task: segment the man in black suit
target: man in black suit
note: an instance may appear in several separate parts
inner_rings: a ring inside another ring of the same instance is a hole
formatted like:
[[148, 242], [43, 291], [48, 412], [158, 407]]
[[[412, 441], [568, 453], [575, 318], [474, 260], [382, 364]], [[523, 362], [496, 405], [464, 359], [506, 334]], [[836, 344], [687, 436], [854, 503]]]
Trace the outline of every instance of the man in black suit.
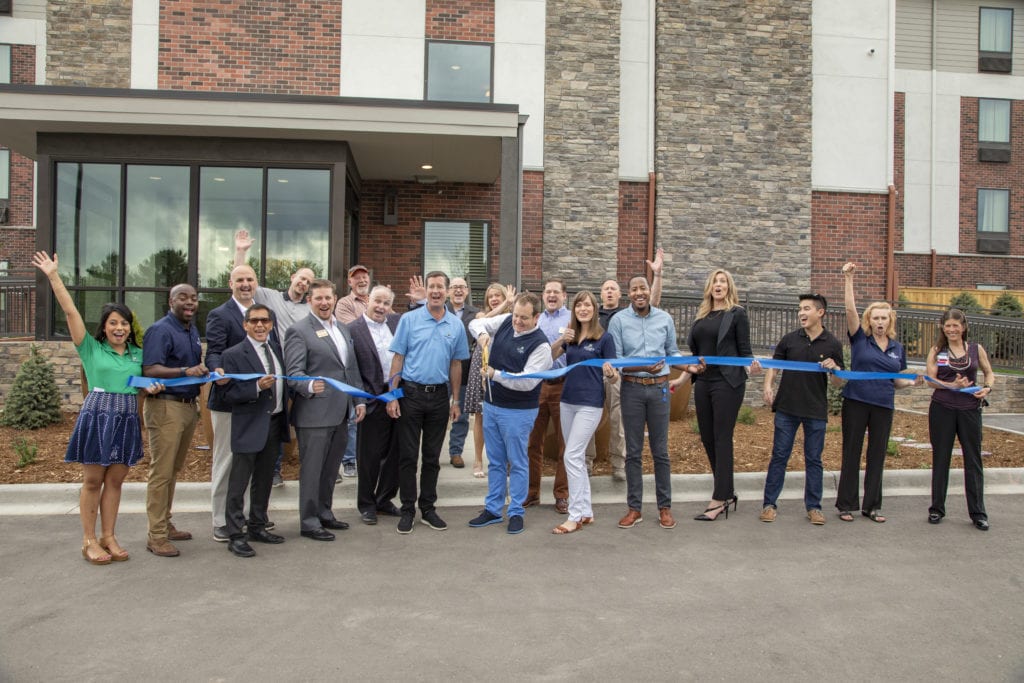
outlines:
[[[288, 380], [295, 395], [292, 418], [298, 434], [300, 458], [299, 496], [301, 535], [319, 541], [332, 541], [336, 537], [326, 529], [348, 529], [348, 524], [335, 518], [332, 509], [334, 487], [339, 467], [346, 448], [349, 409], [355, 401], [355, 422], [361, 422], [366, 412], [365, 399], [352, 397], [327, 385], [323, 380]], [[337, 322], [333, 314], [337, 299], [335, 286], [330, 280], [316, 279], [310, 286], [310, 315], [292, 325], [285, 336], [284, 351], [287, 374], [291, 376], [329, 377], [359, 389], [363, 387], [351, 337], [346, 327]]]
[[[206, 334], [207, 341], [206, 366], [212, 372], [221, 372], [223, 352], [246, 339], [247, 334], [243, 324], [243, 316], [247, 309], [253, 305], [253, 297], [258, 285], [254, 270], [246, 265], [234, 267], [228, 279], [232, 295], [225, 303], [211, 310], [207, 317]], [[213, 535], [214, 541], [227, 542], [230, 538], [226, 526], [226, 505], [232, 456], [231, 439], [231, 404], [224, 399], [225, 387], [214, 385], [210, 388], [208, 404], [213, 430], [211, 478], [211, 500]]]
[[[399, 511], [392, 500], [398, 492], [398, 455], [395, 449], [395, 420], [388, 415], [384, 404], [372, 400], [367, 406], [365, 419], [359, 425], [357, 460], [358, 480], [357, 504], [363, 524], [377, 524], [377, 513], [398, 517]], [[370, 291], [367, 311], [351, 322], [348, 327], [351, 335], [364, 388], [367, 392], [379, 395], [388, 391], [387, 372], [391, 366], [393, 355], [389, 348], [399, 321], [400, 315], [390, 312], [395, 295], [389, 287], [377, 286]]]
[[247, 338], [221, 355], [223, 372], [230, 374], [264, 374], [259, 379], [245, 381], [219, 380], [222, 399], [231, 406], [231, 434], [230, 445], [232, 453], [226, 508], [226, 525], [229, 536], [228, 550], [238, 557], [252, 557], [256, 553], [247, 542], [243, 527], [245, 520], [243, 509], [246, 489], [250, 487], [250, 508], [247, 531], [248, 540], [271, 544], [284, 543], [284, 537], [266, 531], [268, 505], [272, 487], [274, 467], [281, 443], [289, 440], [285, 381], [274, 376], [283, 372], [281, 347], [271, 334], [274, 325], [271, 310], [262, 304], [252, 304], [243, 316]]

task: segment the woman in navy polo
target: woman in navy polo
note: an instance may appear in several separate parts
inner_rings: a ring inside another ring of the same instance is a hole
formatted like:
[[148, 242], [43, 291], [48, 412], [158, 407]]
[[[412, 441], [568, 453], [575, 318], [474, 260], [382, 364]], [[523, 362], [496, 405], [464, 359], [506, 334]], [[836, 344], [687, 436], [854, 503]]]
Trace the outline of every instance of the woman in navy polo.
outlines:
[[[853, 511], [858, 507], [860, 461], [865, 432], [868, 436], [864, 482], [864, 495], [860, 513], [876, 522], [885, 522], [886, 518], [881, 513], [883, 467], [893, 419], [895, 389], [919, 384], [923, 381], [919, 375], [916, 380], [907, 379], [851, 380], [844, 386], [842, 416], [842, 464], [836, 504], [841, 520], [850, 522], [854, 520]], [[897, 373], [906, 369], [906, 352], [896, 339], [896, 315], [887, 302], [872, 302], [860, 316], [855, 305], [853, 277], [856, 265], [849, 261], [842, 268], [845, 281], [845, 304], [851, 351], [851, 367], [852, 371]]]

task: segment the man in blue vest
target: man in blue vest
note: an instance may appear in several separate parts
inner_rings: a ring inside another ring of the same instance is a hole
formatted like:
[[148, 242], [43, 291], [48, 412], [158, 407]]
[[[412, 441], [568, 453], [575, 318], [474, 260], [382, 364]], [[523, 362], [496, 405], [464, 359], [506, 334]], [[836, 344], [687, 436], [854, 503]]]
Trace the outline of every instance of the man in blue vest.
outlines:
[[469, 329], [480, 345], [489, 350], [489, 363], [481, 370], [489, 385], [484, 394], [483, 417], [489, 464], [488, 473], [489, 487], [484, 510], [468, 524], [472, 527], [483, 527], [503, 521], [502, 512], [507, 492], [509, 496], [507, 532], [515, 535], [523, 531], [524, 504], [529, 488], [529, 460], [527, 454], [528, 439], [538, 413], [540, 393], [540, 379], [516, 378], [517, 374], [538, 372], [549, 369], [552, 364], [551, 348], [546, 335], [538, 327], [542, 301], [535, 295], [526, 293], [517, 297], [511, 314], [479, 319], [470, 322]]

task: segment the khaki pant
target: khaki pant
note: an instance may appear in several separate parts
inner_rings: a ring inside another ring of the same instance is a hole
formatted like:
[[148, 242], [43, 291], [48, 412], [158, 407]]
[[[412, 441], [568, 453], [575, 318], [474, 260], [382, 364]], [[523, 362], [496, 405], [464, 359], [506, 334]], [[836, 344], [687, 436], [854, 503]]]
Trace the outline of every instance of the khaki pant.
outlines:
[[586, 455], [586, 463], [588, 471], [592, 469], [598, 453], [607, 455], [613, 471], [624, 471], [625, 455], [625, 441], [621, 418], [620, 396], [621, 378], [616, 378], [615, 382], [605, 382], [605, 404], [601, 421], [587, 448]]
[[198, 419], [197, 405], [149, 397], [144, 403], [144, 416], [149, 444], [151, 462], [148, 475], [146, 506], [150, 541], [167, 540], [177, 474], [183, 466]]

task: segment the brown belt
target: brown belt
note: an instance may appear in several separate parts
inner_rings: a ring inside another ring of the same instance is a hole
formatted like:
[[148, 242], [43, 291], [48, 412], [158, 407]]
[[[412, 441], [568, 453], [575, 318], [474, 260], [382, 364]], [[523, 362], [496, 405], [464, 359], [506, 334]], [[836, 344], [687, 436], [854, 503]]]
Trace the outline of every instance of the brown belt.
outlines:
[[197, 401], [196, 397], [185, 397], [180, 395], [161, 393], [147, 396], [156, 399], [167, 400], [189, 404], [193, 404]]
[[565, 375], [554, 379], [547, 379], [543, 380], [544, 383], [550, 385], [556, 385], [563, 384], [565, 380]]
[[669, 380], [669, 375], [664, 375], [652, 377], [636, 376], [623, 374], [622, 379], [627, 382], [645, 385], [653, 385], [665, 383]]

